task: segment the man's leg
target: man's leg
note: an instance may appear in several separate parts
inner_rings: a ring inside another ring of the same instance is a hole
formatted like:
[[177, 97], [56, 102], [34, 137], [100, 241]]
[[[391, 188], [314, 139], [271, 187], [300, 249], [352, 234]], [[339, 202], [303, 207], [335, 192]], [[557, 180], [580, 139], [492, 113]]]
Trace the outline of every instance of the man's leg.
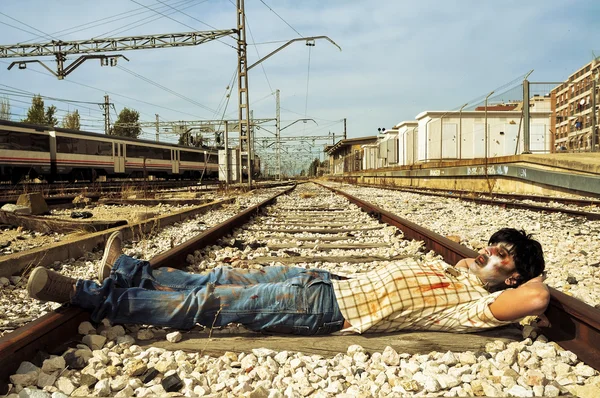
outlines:
[[209, 282], [204, 286], [182, 291], [149, 290], [137, 287], [129, 288], [117, 288], [114, 279], [106, 279], [101, 286], [92, 281], [79, 280], [76, 284], [76, 292], [70, 301], [74, 304], [93, 311], [92, 320], [99, 321], [103, 318], [107, 318], [116, 323], [127, 323], [150, 324], [185, 329], [192, 328], [196, 323], [207, 327], [222, 326], [232, 323], [240, 323], [252, 330], [258, 331], [288, 333], [307, 335], [330, 333], [341, 329], [344, 320], [338, 307], [328, 273], [305, 270], [297, 276], [282, 282], [251, 285], [216, 285]]
[[114, 280], [118, 288], [139, 287], [152, 290], [166, 290], [170, 291], [187, 290], [204, 286], [209, 283], [216, 285], [246, 285], [281, 282], [298, 275], [305, 270], [301, 268], [291, 267], [265, 267], [257, 270], [239, 269], [228, 267], [217, 267], [209, 272], [200, 274], [190, 273], [176, 269], [167, 267], [152, 269], [147, 261], [140, 260], [122, 255], [115, 262], [108, 277]]

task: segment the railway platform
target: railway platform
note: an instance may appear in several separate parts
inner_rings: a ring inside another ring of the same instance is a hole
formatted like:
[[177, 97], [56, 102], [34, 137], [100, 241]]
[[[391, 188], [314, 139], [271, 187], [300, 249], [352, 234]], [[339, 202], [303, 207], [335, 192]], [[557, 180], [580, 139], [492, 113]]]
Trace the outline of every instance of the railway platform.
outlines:
[[531, 154], [482, 159], [448, 160], [427, 162], [414, 165], [392, 167], [329, 175], [330, 179], [362, 184], [453, 190], [465, 190], [491, 192], [512, 192], [543, 195], [552, 195], [567, 193], [596, 197], [600, 196], [600, 153], [557, 153], [553, 154]]

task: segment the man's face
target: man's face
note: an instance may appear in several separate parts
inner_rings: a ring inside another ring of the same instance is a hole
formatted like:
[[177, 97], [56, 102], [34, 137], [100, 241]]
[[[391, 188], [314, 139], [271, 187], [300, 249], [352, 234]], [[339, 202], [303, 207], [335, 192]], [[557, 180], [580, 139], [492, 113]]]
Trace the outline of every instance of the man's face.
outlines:
[[508, 285], [512, 285], [516, 283], [515, 278], [519, 275], [516, 271], [513, 255], [510, 252], [510, 246], [503, 243], [499, 243], [480, 250], [474, 262], [470, 266], [470, 271], [480, 278], [484, 284], [490, 287], [495, 286], [503, 282]]

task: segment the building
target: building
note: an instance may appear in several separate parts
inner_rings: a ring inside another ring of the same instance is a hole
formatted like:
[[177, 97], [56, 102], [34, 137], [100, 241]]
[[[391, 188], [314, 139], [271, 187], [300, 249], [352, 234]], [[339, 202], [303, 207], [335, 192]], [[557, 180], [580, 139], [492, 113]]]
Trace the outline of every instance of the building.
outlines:
[[362, 158], [363, 160], [363, 145], [376, 144], [378, 139], [378, 136], [370, 136], [366, 137], [362, 137], [349, 139], [344, 139], [331, 146], [327, 146], [325, 150], [329, 156], [329, 170], [330, 174], [342, 174], [345, 172], [359, 171], [363, 169]]
[[[481, 110], [457, 112], [433, 111], [425, 111], [416, 116], [417, 126], [417, 157], [414, 161], [433, 161], [508, 156], [522, 153], [524, 147], [522, 122], [522, 104], [518, 103], [510, 106], [490, 106], [486, 113], [484, 106]], [[547, 96], [531, 99], [530, 116], [530, 149], [532, 153], [547, 153], [552, 151], [552, 135], [550, 131], [551, 113], [549, 104], [551, 100]], [[485, 127], [487, 117], [487, 131]]]
[[[595, 131], [595, 148], [597, 152], [599, 143], [598, 136], [598, 106], [600, 102], [598, 96], [598, 88], [596, 88], [596, 98], [594, 98], [593, 88], [599, 86], [600, 66], [600, 58], [597, 58], [569, 76], [567, 81], [551, 90], [553, 122], [552, 130], [556, 132], [556, 147], [561, 150], [576, 151], [592, 151], [592, 132]], [[596, 114], [594, 118], [593, 109], [596, 105]]]
[[416, 149], [418, 125], [418, 121], [403, 121], [394, 126], [394, 129], [398, 131], [398, 165], [402, 166], [414, 164], [417, 158]]

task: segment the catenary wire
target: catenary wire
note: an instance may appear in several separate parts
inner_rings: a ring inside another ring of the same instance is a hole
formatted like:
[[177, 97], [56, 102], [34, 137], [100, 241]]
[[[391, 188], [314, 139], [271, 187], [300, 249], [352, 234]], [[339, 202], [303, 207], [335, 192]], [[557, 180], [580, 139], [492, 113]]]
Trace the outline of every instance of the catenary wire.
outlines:
[[[75, 33], [121, 20], [133, 17], [137, 17], [141, 14], [149, 13], [150, 11], [143, 7], [139, 7], [134, 9], [110, 16], [102, 18], [71, 27], [71, 28], [64, 29], [52, 33], [52, 35], [63, 35]], [[180, 0], [175, 3], [177, 5], [182, 5], [186, 3], [194, 2], [196, 0]], [[38, 35], [32, 38], [21, 43], [27, 43], [43, 37]], [[133, 15], [127, 15], [129, 14], [135, 14]]]
[[264, 5], [271, 11], [281, 20], [289, 27], [297, 33], [299, 37], [303, 37], [303, 35], [291, 25], [282, 17], [268, 5], [262, 0], [260, 0], [263, 5]]
[[[177, 20], [163, 13], [140, 3], [135, 0], [129, 0], [139, 5], [141, 5], [171, 20], [187, 27], [193, 30], [194, 31], [198, 30], [197, 29], [183, 22]], [[219, 39], [217, 39], [217, 41], [223, 44], [236, 50], [237, 50], [237, 48]], [[181, 12], [182, 14], [182, 11], [177, 10], [177, 12]]]

